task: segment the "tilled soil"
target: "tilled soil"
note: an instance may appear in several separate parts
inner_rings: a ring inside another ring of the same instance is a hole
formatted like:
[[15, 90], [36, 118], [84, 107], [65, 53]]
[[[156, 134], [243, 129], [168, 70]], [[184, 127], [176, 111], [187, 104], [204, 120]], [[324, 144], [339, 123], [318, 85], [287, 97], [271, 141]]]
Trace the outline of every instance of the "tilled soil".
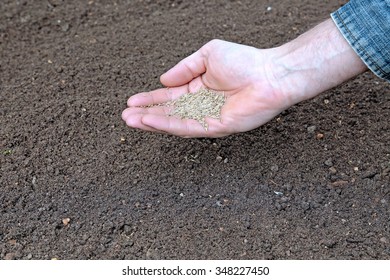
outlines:
[[276, 46], [292, 39], [326, 18], [345, 1], [248, 1], [124, 1], [63, 1], [59, 0], [25, 1], [2, 0], [0, 6], [0, 164], [0, 259], [339, 259], [390, 259], [390, 86], [369, 72], [311, 100], [292, 107], [267, 124], [253, 131], [220, 139], [186, 139], [128, 129], [120, 118], [128, 97], [134, 93], [160, 87], [158, 79], [160, 74], [213, 38], [218, 38], [263, 48]]

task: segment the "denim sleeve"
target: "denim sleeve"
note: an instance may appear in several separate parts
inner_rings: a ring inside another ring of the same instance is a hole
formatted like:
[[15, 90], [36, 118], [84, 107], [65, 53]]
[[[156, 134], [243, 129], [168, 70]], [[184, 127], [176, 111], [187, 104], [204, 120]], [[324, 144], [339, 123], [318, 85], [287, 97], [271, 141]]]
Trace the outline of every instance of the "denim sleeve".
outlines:
[[378, 76], [390, 82], [390, 0], [352, 0], [330, 15], [344, 37], [367, 66], [368, 68]]

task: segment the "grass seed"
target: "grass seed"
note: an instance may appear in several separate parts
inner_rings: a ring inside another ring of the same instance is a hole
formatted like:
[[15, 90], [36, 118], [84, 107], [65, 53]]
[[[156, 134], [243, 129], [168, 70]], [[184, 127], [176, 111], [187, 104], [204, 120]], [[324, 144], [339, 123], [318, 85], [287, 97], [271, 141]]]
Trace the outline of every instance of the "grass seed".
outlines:
[[217, 119], [220, 119], [222, 106], [225, 104], [225, 97], [222, 93], [218, 92], [208, 89], [203, 88], [193, 93], [184, 94], [179, 98], [166, 104], [173, 106], [172, 110], [169, 114], [169, 116], [176, 116], [182, 119], [192, 119], [197, 121], [203, 126], [206, 131], [208, 130], [208, 125], [204, 118], [209, 117]]

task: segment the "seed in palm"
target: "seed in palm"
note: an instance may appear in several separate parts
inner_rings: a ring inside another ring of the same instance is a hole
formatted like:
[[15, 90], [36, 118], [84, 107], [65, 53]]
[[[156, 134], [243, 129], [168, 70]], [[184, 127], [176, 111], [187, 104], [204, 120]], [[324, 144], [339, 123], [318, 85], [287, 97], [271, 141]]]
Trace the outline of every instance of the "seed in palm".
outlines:
[[224, 94], [208, 89], [203, 88], [193, 93], [184, 94], [179, 98], [169, 103], [173, 107], [171, 112], [168, 114], [171, 116], [176, 116], [182, 119], [192, 119], [197, 121], [203, 126], [206, 131], [208, 130], [208, 125], [205, 119], [207, 117], [215, 118], [216, 119], [220, 119], [221, 115], [221, 109], [225, 102], [225, 98]]

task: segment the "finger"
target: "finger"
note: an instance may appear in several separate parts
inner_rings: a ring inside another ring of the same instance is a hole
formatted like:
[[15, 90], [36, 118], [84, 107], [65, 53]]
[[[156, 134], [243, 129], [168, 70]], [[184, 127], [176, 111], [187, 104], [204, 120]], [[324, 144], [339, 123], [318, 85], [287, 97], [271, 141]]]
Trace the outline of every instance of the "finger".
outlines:
[[[148, 126], [142, 123], [142, 117], [149, 112], [151, 111], [145, 108], [133, 107], [131, 107], [133, 108], [128, 108], [123, 111], [122, 114], [122, 118], [126, 123], [129, 127], [140, 129], [147, 131], [163, 133], [163, 132], [156, 129]], [[157, 115], [166, 115], [166, 111], [162, 108], [158, 108], [160, 109], [158, 111], [157, 108], [151, 112]]]
[[146, 106], [160, 104], [177, 99], [177, 98], [186, 93], [188, 93], [188, 85], [183, 85], [183, 86], [171, 88], [164, 88], [155, 90], [148, 92], [144, 92], [136, 94], [132, 96], [128, 99], [127, 104], [130, 107], [142, 106]]
[[157, 106], [155, 107], [130, 107], [125, 109], [122, 113], [122, 118], [129, 126], [133, 127], [142, 128], [143, 123], [142, 125], [141, 117], [148, 114], [152, 115], [161, 116], [166, 116], [170, 114], [171, 108], [164, 106]]
[[171, 87], [183, 85], [189, 82], [195, 78], [206, 72], [206, 53], [203, 47], [191, 55], [181, 61], [172, 68], [162, 75], [160, 78], [161, 83], [166, 86]]
[[141, 120], [142, 120], [143, 114], [134, 114], [136, 115], [132, 115], [132, 117], [125, 120], [127, 126], [131, 127], [132, 128], [138, 129], [146, 131], [155, 132], [160, 132], [160, 131], [156, 129], [143, 124]]
[[232, 133], [220, 120], [212, 118], [206, 117], [206, 123], [209, 125], [207, 130], [197, 121], [193, 120], [183, 119], [173, 116], [168, 116], [172, 108], [164, 106], [159, 106], [157, 107], [152, 107], [148, 108], [140, 107], [130, 107], [124, 110], [122, 114], [122, 118], [129, 127], [155, 132], [163, 133], [167, 133], [183, 137], [220, 137], [228, 135]]
[[208, 123], [208, 129], [206, 130], [198, 121], [189, 119], [181, 119], [176, 117], [168, 116], [144, 115], [141, 120], [143, 124], [153, 128], [157, 130], [161, 131], [178, 136], [187, 138], [204, 137], [221, 137], [230, 134], [225, 132], [226, 129], [220, 121], [216, 119], [206, 118], [206, 122]]
[[193, 135], [204, 135], [205, 131], [201, 124], [195, 120], [181, 119], [176, 117], [170, 116], [143, 115], [142, 119], [142, 123], [153, 128], [157, 130], [165, 131], [167, 133], [183, 137], [196, 137]]

